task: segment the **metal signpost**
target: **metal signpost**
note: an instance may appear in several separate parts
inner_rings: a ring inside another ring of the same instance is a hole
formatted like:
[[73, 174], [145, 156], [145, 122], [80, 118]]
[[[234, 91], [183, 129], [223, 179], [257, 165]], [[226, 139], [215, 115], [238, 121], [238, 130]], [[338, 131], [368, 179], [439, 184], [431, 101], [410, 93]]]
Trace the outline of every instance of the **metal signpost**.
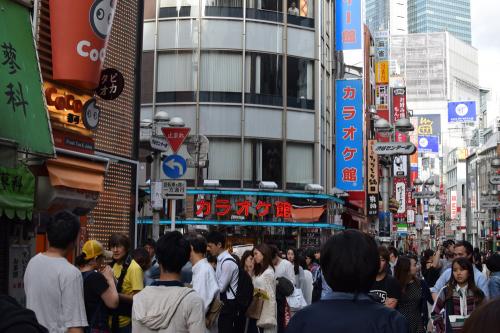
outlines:
[[171, 230], [174, 231], [175, 229], [176, 205], [176, 200], [180, 199], [181, 200], [186, 198], [186, 181], [182, 180], [164, 180], [163, 185], [162, 194], [164, 199], [171, 200]]

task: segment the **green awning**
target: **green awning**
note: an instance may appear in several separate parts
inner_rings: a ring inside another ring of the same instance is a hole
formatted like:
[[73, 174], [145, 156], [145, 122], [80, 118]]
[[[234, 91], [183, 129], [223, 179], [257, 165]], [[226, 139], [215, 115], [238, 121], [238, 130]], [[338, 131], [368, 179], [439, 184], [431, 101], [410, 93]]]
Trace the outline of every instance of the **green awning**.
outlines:
[[38, 60], [35, 48], [29, 9], [11, 0], [0, 0], [0, 113], [1, 119], [0, 138], [10, 139], [16, 142], [20, 151], [46, 156], [54, 156], [55, 154], [48, 113], [44, 95], [42, 91], [42, 84]]
[[35, 178], [31, 172], [24, 166], [13, 169], [0, 167], [0, 216], [4, 214], [9, 218], [12, 219], [16, 217], [23, 220], [26, 219], [31, 219], [34, 204], [35, 182]]

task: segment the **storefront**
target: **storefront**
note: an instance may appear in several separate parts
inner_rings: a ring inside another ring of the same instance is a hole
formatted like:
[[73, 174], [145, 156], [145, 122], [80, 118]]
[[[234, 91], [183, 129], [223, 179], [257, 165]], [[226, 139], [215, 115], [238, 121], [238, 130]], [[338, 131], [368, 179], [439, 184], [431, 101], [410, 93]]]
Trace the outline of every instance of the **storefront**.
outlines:
[[[205, 231], [217, 229], [223, 231], [228, 237], [228, 246], [251, 244], [255, 244], [263, 242], [275, 244], [282, 249], [289, 247], [308, 248], [316, 248], [336, 230], [344, 229], [340, 216], [343, 208], [343, 201], [331, 195], [306, 193], [275, 191], [210, 190], [200, 190], [192, 189], [187, 191], [187, 199], [177, 203], [178, 218], [175, 222], [176, 228], [181, 228], [184, 232], [195, 231]], [[137, 220], [139, 228], [139, 237], [143, 239], [147, 238], [151, 231], [152, 220], [146, 216]], [[171, 221], [165, 218], [159, 222], [164, 231], [171, 228]]]

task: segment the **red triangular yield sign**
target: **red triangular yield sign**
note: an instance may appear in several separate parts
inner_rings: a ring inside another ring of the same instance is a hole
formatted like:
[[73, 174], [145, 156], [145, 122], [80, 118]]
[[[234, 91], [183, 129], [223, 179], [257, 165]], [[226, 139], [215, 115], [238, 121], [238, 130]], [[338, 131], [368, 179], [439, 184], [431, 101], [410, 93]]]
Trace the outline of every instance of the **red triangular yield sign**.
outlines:
[[182, 127], [164, 127], [161, 129], [168, 143], [172, 149], [174, 153], [177, 153], [180, 147], [187, 137], [190, 131], [190, 128]]

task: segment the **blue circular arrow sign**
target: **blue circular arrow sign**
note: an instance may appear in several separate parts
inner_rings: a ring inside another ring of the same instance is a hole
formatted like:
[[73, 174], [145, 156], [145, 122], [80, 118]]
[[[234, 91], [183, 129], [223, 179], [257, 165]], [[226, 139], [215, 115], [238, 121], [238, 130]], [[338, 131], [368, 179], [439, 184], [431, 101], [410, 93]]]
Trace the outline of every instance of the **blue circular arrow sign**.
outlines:
[[187, 165], [186, 161], [182, 156], [178, 155], [170, 155], [163, 161], [162, 168], [165, 175], [169, 178], [176, 179], [182, 177], [186, 173], [187, 169]]

